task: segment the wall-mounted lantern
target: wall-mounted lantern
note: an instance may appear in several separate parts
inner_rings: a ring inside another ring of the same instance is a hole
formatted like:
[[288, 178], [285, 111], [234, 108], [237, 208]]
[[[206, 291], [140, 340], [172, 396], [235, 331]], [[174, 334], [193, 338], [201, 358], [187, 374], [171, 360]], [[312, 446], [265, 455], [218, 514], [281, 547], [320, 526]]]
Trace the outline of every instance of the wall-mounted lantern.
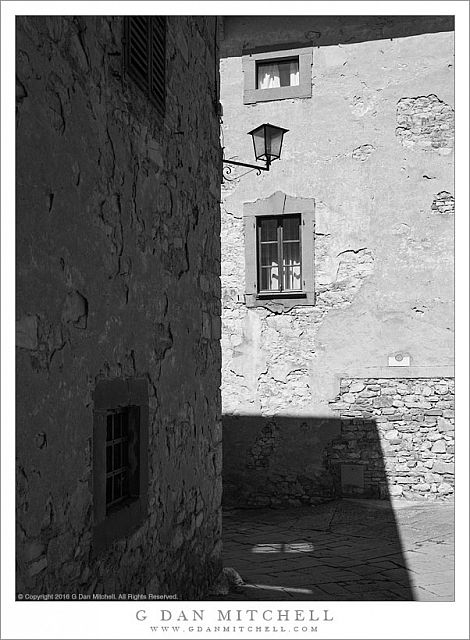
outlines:
[[[226, 164], [239, 166], [257, 169], [259, 176], [261, 171], [269, 171], [270, 165], [273, 161], [280, 158], [284, 134], [289, 130], [266, 123], [257, 127], [247, 134], [252, 136], [255, 156], [256, 160], [264, 161], [265, 166], [244, 163], [225, 159], [222, 161]], [[230, 173], [230, 168], [227, 167], [228, 173]]]

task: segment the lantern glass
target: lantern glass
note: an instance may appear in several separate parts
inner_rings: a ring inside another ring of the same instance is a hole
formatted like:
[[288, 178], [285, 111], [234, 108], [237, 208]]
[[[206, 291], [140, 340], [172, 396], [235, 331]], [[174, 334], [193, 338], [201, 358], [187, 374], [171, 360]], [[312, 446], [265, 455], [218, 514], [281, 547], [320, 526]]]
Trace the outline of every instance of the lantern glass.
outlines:
[[280, 157], [282, 145], [284, 130], [279, 128], [268, 125], [266, 128], [266, 155], [273, 159], [277, 159]]
[[265, 129], [264, 124], [251, 132], [253, 140], [254, 150], [256, 160], [266, 160]]
[[248, 133], [252, 135], [256, 160], [261, 160], [269, 163], [274, 160], [279, 158], [281, 154], [282, 143], [284, 134], [288, 130], [268, 124], [263, 124]]

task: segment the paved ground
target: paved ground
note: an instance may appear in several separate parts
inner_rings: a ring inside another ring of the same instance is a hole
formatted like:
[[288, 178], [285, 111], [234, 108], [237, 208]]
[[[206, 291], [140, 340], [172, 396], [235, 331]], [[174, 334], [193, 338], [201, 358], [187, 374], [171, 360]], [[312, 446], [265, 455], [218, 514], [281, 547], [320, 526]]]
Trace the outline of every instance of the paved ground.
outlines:
[[230, 600], [397, 600], [452, 601], [454, 590], [454, 517], [452, 504], [432, 504], [396, 500], [392, 505], [386, 501], [343, 499], [320, 506], [280, 510], [264, 509], [227, 511], [224, 515], [224, 566], [234, 568], [247, 583], [237, 592], [216, 598]]

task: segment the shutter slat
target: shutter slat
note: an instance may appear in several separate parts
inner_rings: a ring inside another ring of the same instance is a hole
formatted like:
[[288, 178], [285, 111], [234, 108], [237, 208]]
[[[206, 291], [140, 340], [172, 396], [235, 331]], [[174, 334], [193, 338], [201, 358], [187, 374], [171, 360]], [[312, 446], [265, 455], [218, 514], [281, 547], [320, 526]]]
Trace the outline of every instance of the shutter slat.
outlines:
[[148, 47], [146, 42], [147, 41], [139, 38], [131, 38], [131, 39], [130, 43], [131, 47], [137, 48], [141, 53], [143, 56], [147, 57], [147, 51]]
[[130, 53], [130, 57], [132, 61], [136, 62], [141, 66], [146, 69], [148, 69], [148, 61], [147, 57], [143, 54], [132, 44], [131, 46]]

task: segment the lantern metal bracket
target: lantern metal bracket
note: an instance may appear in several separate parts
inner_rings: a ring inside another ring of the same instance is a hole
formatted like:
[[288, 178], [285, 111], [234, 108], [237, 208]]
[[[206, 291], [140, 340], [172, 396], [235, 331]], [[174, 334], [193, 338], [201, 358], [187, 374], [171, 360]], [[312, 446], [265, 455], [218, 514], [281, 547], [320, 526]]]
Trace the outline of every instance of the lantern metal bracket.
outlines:
[[260, 171], [269, 171], [269, 169], [271, 162], [267, 161], [265, 166], [256, 165], [223, 159], [223, 163], [230, 164], [238, 166], [246, 167], [256, 169]]

